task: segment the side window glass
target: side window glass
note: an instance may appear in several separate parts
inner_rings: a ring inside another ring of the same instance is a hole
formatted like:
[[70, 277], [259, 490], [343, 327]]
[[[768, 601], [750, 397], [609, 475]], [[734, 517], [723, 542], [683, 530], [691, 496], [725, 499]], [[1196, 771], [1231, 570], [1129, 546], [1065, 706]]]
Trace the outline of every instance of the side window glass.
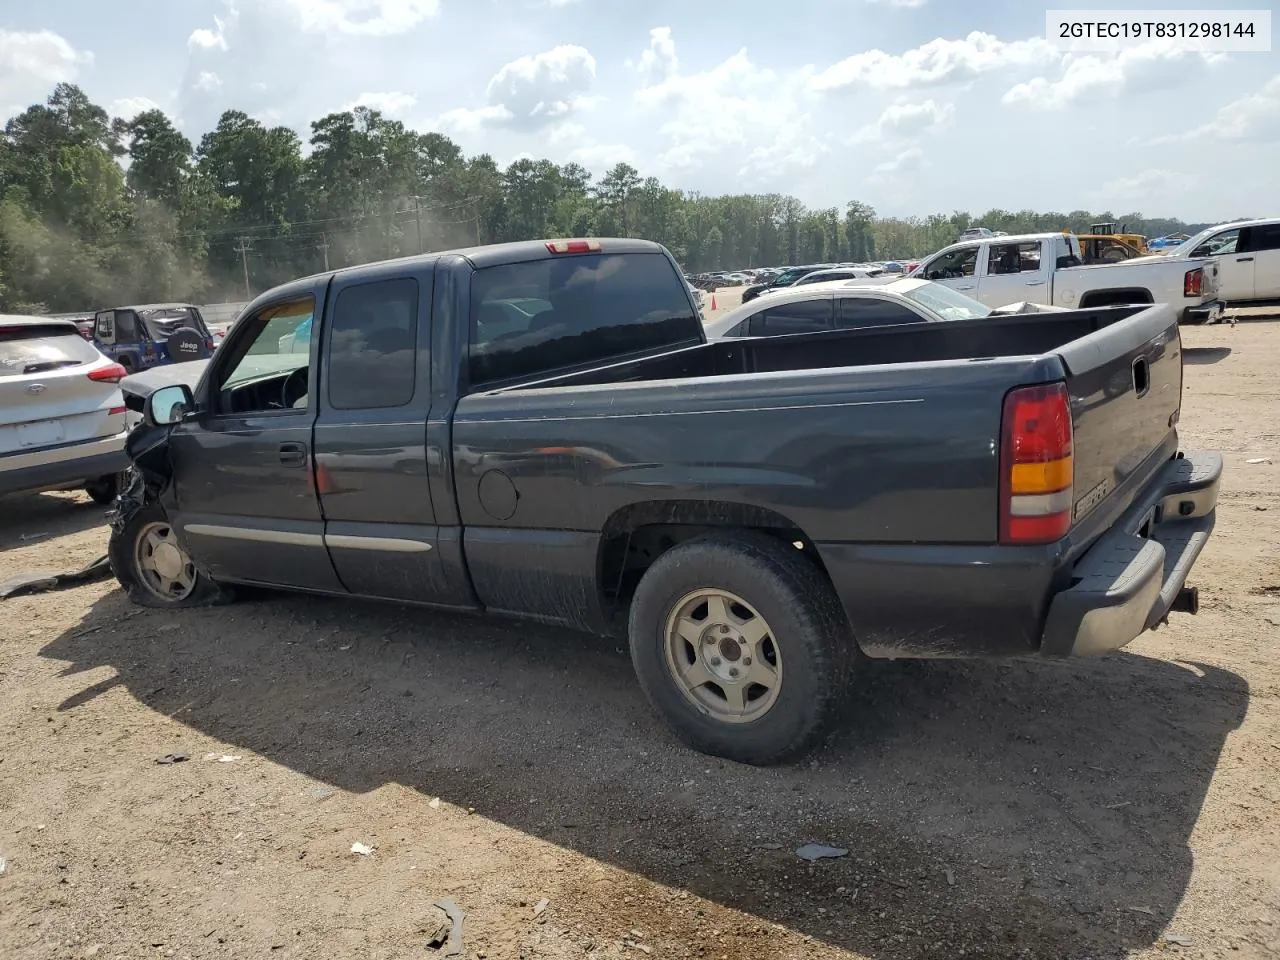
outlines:
[[1253, 252], [1259, 252], [1280, 249], [1280, 224], [1271, 224], [1252, 228], [1247, 250]]
[[392, 408], [405, 405], [412, 399], [415, 387], [418, 305], [418, 284], [414, 278], [399, 278], [346, 287], [339, 295], [335, 304], [329, 336], [327, 372], [329, 404], [339, 410]]
[[309, 406], [309, 343], [298, 350], [294, 348], [300, 337], [307, 338], [301, 328], [310, 324], [315, 308], [314, 298], [308, 296], [271, 305], [238, 322], [229, 353], [217, 353], [217, 412], [239, 414], [291, 409], [302, 409]]
[[118, 341], [126, 343], [136, 342], [140, 339], [136, 315], [131, 311], [125, 310], [115, 312], [115, 336]]
[[1039, 272], [1041, 265], [1041, 256], [1040, 245], [1037, 241], [1018, 244], [999, 244], [991, 246], [988, 265], [988, 275], [1004, 275], [1025, 272]]
[[96, 318], [95, 333], [96, 338], [106, 344], [111, 344], [115, 342], [114, 321], [114, 313], [111, 311], [105, 311], [98, 314]]
[[839, 299], [839, 313], [838, 326], [843, 329], [927, 322], [923, 318], [910, 309], [891, 301], [868, 297], [849, 297]]
[[805, 300], [769, 308], [752, 318], [752, 334], [759, 336], [772, 336], [803, 333], [832, 329], [834, 306], [831, 297]]
[[929, 263], [925, 272], [927, 279], [935, 280], [954, 279], [964, 277], [971, 277], [975, 275], [979, 246], [973, 246], [952, 251], [941, 255]]
[[1232, 229], [1215, 235], [1203, 243], [1192, 252], [1191, 256], [1198, 257], [1232, 254], [1236, 252], [1240, 229]]

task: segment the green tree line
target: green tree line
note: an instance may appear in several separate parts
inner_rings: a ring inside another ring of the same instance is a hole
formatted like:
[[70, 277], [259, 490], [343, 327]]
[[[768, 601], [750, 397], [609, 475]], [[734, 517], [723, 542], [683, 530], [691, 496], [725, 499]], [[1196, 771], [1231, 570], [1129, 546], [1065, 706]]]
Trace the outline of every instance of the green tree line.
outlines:
[[47, 99], [8, 119], [0, 143], [0, 309], [9, 312], [67, 312], [126, 302], [239, 299], [291, 278], [333, 267], [480, 243], [547, 237], [623, 235], [653, 239], [667, 246], [688, 272], [818, 262], [918, 257], [944, 246], [971, 224], [1014, 232], [1087, 228], [1093, 222], [1118, 220], [1149, 236], [1195, 229], [1177, 220], [1087, 212], [987, 211], [886, 219], [856, 199], [841, 208], [815, 209], [782, 194], [709, 196], [673, 189], [621, 162], [597, 180], [580, 164], [520, 159], [503, 168], [488, 154], [467, 157], [455, 142], [436, 132], [416, 132], [368, 107], [329, 114], [311, 123], [307, 150], [293, 129], [268, 126], [238, 110], [225, 111], [214, 128], [193, 144], [160, 109], [127, 118], [112, 117], [75, 85], [59, 84]]

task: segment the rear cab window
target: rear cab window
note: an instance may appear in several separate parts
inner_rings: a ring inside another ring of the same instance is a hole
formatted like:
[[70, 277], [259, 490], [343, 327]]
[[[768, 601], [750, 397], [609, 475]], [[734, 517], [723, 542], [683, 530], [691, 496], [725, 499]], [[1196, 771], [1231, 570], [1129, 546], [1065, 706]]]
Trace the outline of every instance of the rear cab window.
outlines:
[[662, 253], [603, 253], [568, 255], [477, 269], [471, 279], [470, 336], [467, 370], [472, 387], [538, 376], [555, 371], [698, 342], [702, 340], [702, 323], [677, 272]]
[[34, 375], [60, 369], [92, 364], [101, 359], [101, 355], [92, 344], [85, 340], [73, 325], [51, 324], [6, 324], [0, 319], [0, 379]]
[[419, 290], [417, 281], [410, 276], [348, 286], [342, 290], [335, 303], [328, 343], [328, 399], [331, 407], [337, 410], [382, 409], [404, 406], [412, 400], [415, 390]]

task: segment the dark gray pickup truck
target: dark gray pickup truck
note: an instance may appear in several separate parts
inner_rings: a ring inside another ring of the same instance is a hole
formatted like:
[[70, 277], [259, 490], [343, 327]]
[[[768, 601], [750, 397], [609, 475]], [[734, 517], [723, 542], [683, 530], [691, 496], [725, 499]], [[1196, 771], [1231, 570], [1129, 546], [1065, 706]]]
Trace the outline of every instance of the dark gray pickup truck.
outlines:
[[1182, 344], [1171, 307], [1120, 307], [709, 342], [671, 254], [644, 240], [604, 239], [498, 245], [354, 267], [299, 280], [259, 296], [210, 360], [134, 375], [121, 385], [144, 421], [129, 437], [134, 480], [118, 502], [109, 552], [119, 581], [137, 603], [174, 607], [217, 601], [241, 583], [522, 617], [592, 631], [625, 630], [642, 689], [678, 734], [697, 749], [749, 763], [775, 763], [811, 746], [842, 700], [852, 670], [869, 658], [1093, 654], [1118, 649], [1177, 610], [1196, 612], [1196, 591], [1183, 585], [1212, 528], [1222, 466], [1217, 453], [1181, 454], [1176, 431], [1182, 384]]

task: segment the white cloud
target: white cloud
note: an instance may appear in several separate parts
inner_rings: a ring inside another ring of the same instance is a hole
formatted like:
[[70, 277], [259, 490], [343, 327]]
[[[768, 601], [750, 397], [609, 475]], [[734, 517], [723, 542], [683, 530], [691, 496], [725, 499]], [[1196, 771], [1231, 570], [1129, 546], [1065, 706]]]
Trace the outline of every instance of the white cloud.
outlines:
[[209, 71], [203, 71], [198, 74], [194, 84], [195, 89], [205, 92], [210, 92], [217, 89], [222, 86], [222, 81], [216, 73]]
[[460, 108], [446, 112], [437, 120], [441, 125], [457, 130], [473, 130], [486, 126], [510, 126], [530, 130], [548, 127], [563, 121], [574, 113], [588, 109], [599, 101], [589, 93], [596, 76], [596, 60], [586, 48], [575, 45], [561, 45], [547, 51], [521, 57], [504, 65], [490, 80], [486, 89], [487, 105], [476, 109]]
[[34, 101], [43, 101], [55, 84], [75, 80], [81, 67], [93, 64], [93, 53], [77, 50], [60, 35], [48, 30], [33, 32], [16, 32], [0, 29], [0, 108], [7, 112], [21, 110]]
[[350, 35], [374, 37], [386, 37], [408, 33], [427, 20], [437, 15], [440, 8], [439, 0], [278, 0], [293, 11], [306, 31], [320, 33], [335, 32]]
[[385, 92], [369, 92], [363, 93], [340, 109], [345, 112], [353, 110], [358, 107], [366, 107], [389, 116], [395, 116], [416, 105], [417, 99], [414, 95], [400, 91], [389, 91]]
[[1146, 169], [1132, 176], [1118, 178], [1105, 183], [1091, 194], [1094, 198], [1108, 205], [1130, 207], [1143, 200], [1163, 199], [1188, 191], [1196, 185], [1198, 177], [1165, 169]]
[[587, 130], [582, 124], [574, 122], [564, 122], [554, 126], [547, 134], [547, 141], [554, 145], [571, 144], [575, 141], [584, 141], [587, 137]]
[[1001, 69], [1053, 61], [1060, 55], [1043, 37], [1007, 42], [987, 33], [975, 31], [960, 40], [936, 38], [896, 56], [877, 49], [850, 56], [816, 74], [810, 83], [814, 91], [828, 93], [854, 88], [903, 89], [926, 87], [967, 80]]
[[937, 131], [949, 124], [954, 115], [954, 106], [951, 102], [940, 104], [931, 99], [918, 103], [901, 102], [893, 104], [886, 108], [875, 123], [857, 132], [851, 139], [852, 144], [899, 139], [908, 140], [928, 131]]
[[1222, 54], [1205, 54], [1189, 51], [1170, 40], [1156, 39], [1125, 49], [1115, 54], [1067, 54], [1063, 61], [1065, 66], [1061, 77], [1054, 82], [1042, 76], [1015, 85], [1004, 94], [1002, 102], [1011, 105], [1022, 104], [1041, 109], [1057, 109], [1082, 100], [1095, 101], [1102, 97], [1114, 99], [1129, 94], [1159, 90], [1188, 79], [1188, 70], [1223, 61]]
[[[810, 131], [809, 113], [803, 99], [810, 72], [808, 67], [785, 75], [755, 65], [744, 48], [709, 70], [692, 74], [681, 74], [670, 33], [651, 33], [649, 51], [661, 50], [672, 71], [658, 81], [643, 85], [634, 95], [639, 107], [661, 119], [660, 131], [670, 143], [657, 157], [657, 166], [665, 171], [690, 171], [727, 156], [741, 161], [733, 174], [741, 179], [764, 178], [815, 163], [826, 149]], [[651, 61], [656, 67], [660, 62], [657, 52]]]
[[874, 173], [881, 176], [915, 171], [925, 165], [924, 152], [920, 147], [910, 147], [889, 160], [878, 164], [874, 169]]
[[1157, 138], [1152, 144], [1164, 144], [1182, 141], [1246, 141], [1263, 142], [1280, 140], [1280, 74], [1271, 78], [1259, 91], [1228, 103], [1220, 109], [1211, 121], [1181, 134]]
[[[228, 44], [226, 36], [227, 21], [220, 17], [214, 16], [214, 28], [198, 28], [191, 33], [188, 38], [188, 47], [194, 49], [212, 50], [217, 49], [224, 51], [228, 51]], [[230, 11], [229, 20], [234, 22], [238, 15], [237, 10], [233, 7]]]
[[671, 28], [665, 26], [651, 29], [649, 46], [641, 55], [637, 69], [649, 82], [658, 82], [677, 73], [678, 63]]
[[146, 97], [140, 96], [116, 99], [107, 106], [108, 113], [112, 116], [130, 120], [144, 112], [161, 108], [156, 102]]
[[594, 173], [605, 172], [620, 162], [635, 163], [637, 158], [634, 149], [624, 144], [596, 144], [578, 148], [570, 152], [568, 160], [578, 163]]

